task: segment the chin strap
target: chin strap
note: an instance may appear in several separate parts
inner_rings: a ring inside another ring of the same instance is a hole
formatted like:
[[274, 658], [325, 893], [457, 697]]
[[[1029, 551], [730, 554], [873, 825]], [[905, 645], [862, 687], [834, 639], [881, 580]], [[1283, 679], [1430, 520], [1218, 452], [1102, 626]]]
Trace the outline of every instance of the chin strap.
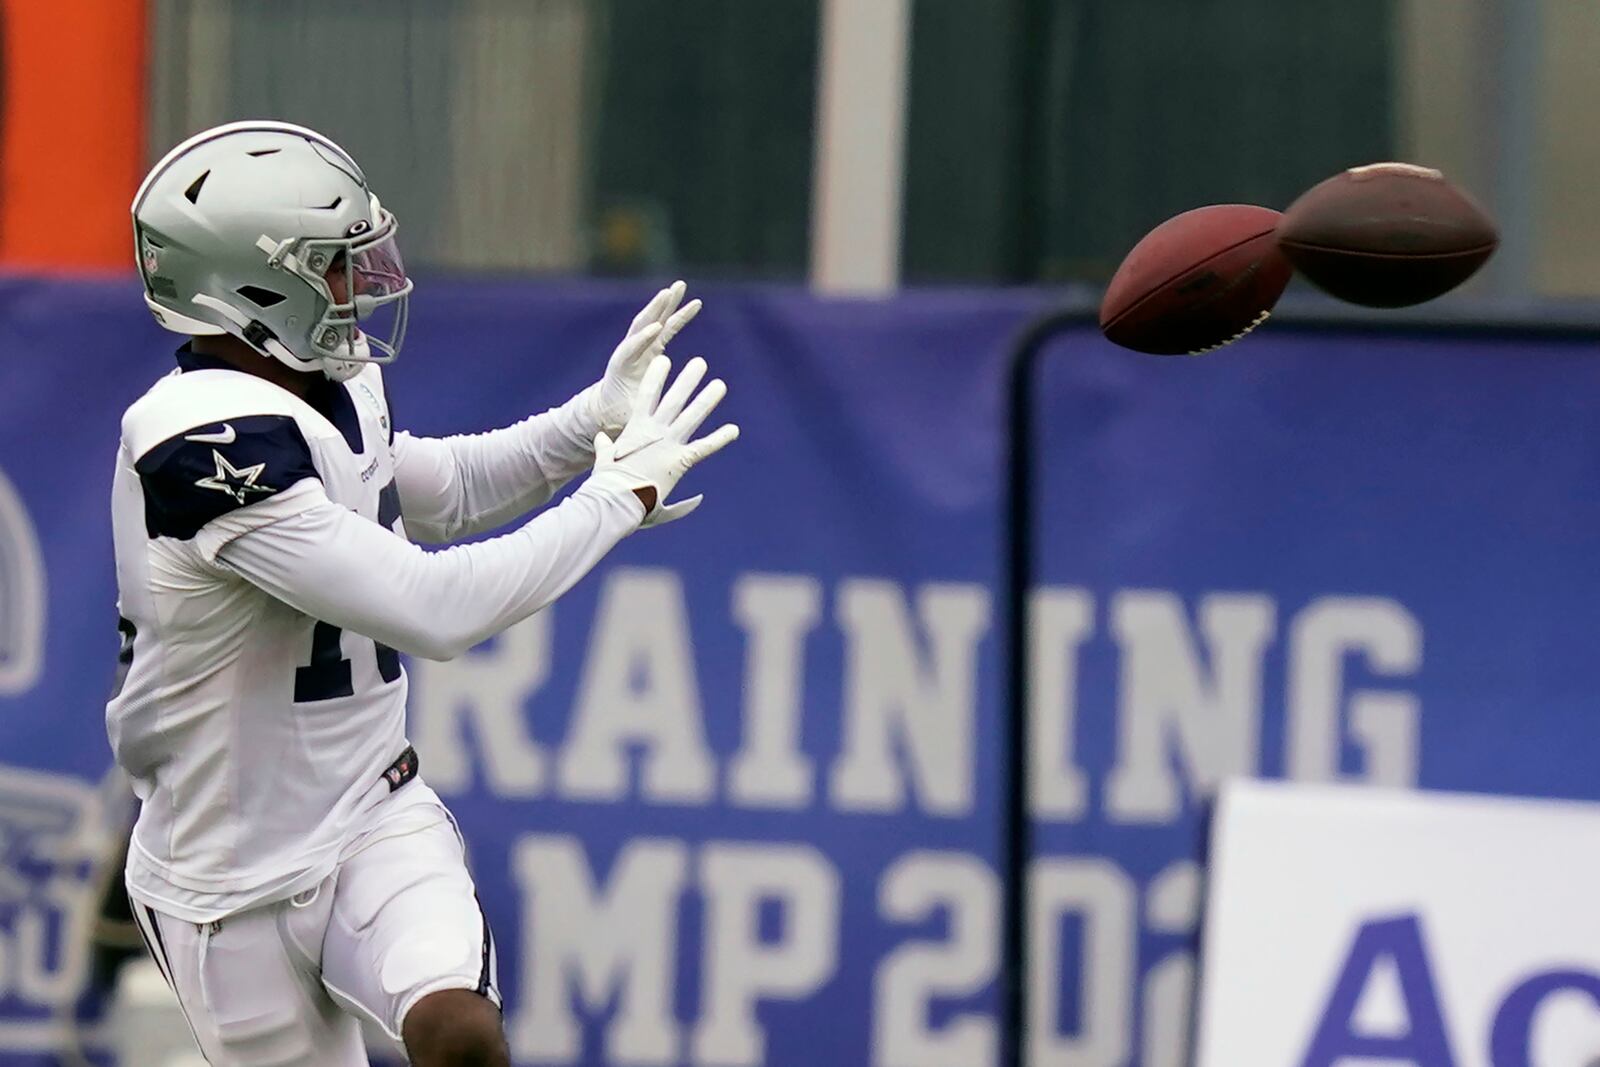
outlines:
[[197, 294], [191, 299], [194, 304], [211, 310], [227, 319], [238, 327], [240, 336], [258, 350], [282, 360], [292, 367], [307, 362], [294, 355], [264, 324], [247, 316], [231, 305], [207, 294]]

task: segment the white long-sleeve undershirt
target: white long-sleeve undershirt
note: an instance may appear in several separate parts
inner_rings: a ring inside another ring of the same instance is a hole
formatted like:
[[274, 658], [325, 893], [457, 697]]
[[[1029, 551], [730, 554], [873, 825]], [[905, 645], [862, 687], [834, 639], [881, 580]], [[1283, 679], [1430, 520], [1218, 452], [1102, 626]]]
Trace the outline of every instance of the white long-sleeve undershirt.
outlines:
[[403, 431], [396, 435], [392, 446], [401, 511], [409, 535], [425, 543], [442, 543], [496, 528], [549, 500], [561, 487], [593, 464], [593, 437], [601, 427], [595, 418], [593, 394], [599, 386], [591, 386], [563, 405], [504, 428], [484, 433], [436, 438], [417, 437]]
[[218, 549], [216, 559], [255, 585], [303, 613], [425, 659], [448, 660], [553, 602], [585, 575], [611, 548], [638, 527], [645, 511], [637, 496], [618, 479], [592, 478], [564, 502], [509, 533], [482, 542], [427, 552], [395, 533], [328, 500], [320, 482], [309, 478], [267, 502], [285, 516], [234, 536]]

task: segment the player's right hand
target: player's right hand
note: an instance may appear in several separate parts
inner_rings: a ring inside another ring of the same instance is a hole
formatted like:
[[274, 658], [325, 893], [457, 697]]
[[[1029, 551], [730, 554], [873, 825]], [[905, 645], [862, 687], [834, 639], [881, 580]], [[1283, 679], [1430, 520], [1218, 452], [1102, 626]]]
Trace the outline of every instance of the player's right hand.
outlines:
[[675, 504], [666, 504], [668, 496], [686, 471], [738, 438], [738, 426], [728, 423], [700, 439], [689, 440], [726, 394], [726, 386], [719, 378], [695, 393], [708, 368], [703, 358], [692, 358], [665, 394], [661, 393], [672, 365], [666, 356], [656, 356], [644, 372], [627, 424], [615, 442], [603, 431], [596, 436], [594, 478], [610, 480], [630, 490], [654, 489], [656, 505], [649, 509], [641, 525], [652, 526], [682, 518], [698, 507], [704, 497], [700, 494]]
[[642, 309], [631, 323], [627, 335], [611, 355], [595, 396], [597, 426], [611, 434], [619, 432], [627, 423], [645, 372], [653, 358], [664, 354], [667, 345], [700, 311], [701, 301], [696, 299], [679, 309], [687, 288], [681, 280], [662, 290]]

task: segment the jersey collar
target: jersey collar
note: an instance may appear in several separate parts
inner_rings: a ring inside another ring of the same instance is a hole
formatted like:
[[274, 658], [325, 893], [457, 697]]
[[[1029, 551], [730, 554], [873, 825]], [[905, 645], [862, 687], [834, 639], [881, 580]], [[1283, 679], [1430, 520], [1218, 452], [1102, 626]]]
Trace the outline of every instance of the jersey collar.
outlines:
[[[306, 402], [330, 420], [340, 431], [353, 453], [359, 455], [364, 453], [364, 443], [359, 417], [353, 401], [344, 385], [320, 375], [305, 398]], [[181, 372], [209, 369], [223, 369], [237, 372], [239, 368], [219, 358], [194, 352], [187, 342], [174, 353]]]
[[180, 370], [184, 372], [207, 369], [215, 369], [238, 370], [234, 366], [216, 357], [197, 353], [192, 350], [190, 343], [187, 342], [175, 352], [175, 357]]

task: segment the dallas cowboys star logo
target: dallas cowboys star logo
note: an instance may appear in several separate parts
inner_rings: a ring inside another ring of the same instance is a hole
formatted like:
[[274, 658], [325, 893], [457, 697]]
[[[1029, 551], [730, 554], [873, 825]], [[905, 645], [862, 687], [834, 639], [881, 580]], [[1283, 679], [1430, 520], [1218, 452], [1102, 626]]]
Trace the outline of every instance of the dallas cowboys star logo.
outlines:
[[214, 475], [198, 479], [195, 483], [197, 487], [221, 491], [231, 496], [241, 505], [245, 504], [248, 493], [269, 494], [275, 491], [271, 488], [255, 484], [267, 465], [263, 462], [237, 469], [217, 450], [213, 449], [216, 470]]

